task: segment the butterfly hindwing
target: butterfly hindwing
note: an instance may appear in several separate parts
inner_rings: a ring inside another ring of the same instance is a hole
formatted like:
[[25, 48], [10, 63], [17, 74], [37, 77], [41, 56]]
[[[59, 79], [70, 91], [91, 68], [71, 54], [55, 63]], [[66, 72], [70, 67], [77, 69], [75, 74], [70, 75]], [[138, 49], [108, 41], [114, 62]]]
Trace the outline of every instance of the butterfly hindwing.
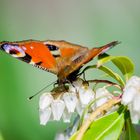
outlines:
[[101, 54], [106, 52], [109, 49], [113, 47], [119, 43], [116, 41], [110, 43], [98, 48], [92, 48], [91, 50], [86, 47], [80, 46], [81, 45], [72, 44], [68, 42], [62, 41], [50, 41], [47, 43], [58, 46], [58, 49], [59, 47], [61, 53], [61, 57], [57, 57], [59, 58], [56, 60], [58, 68], [58, 78], [62, 81], [68, 77], [71, 74], [79, 69], [85, 64], [91, 60], [95, 57]]

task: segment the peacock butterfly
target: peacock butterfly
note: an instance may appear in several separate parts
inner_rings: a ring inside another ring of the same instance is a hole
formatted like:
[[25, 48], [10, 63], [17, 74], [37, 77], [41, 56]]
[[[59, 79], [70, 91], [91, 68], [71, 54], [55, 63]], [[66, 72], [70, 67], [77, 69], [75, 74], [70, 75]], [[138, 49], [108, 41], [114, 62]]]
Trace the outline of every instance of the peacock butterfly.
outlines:
[[15, 57], [25, 62], [41, 69], [47, 71], [51, 72], [57, 75], [58, 79], [58, 83], [65, 83], [66, 80], [70, 80], [70, 81], [74, 78], [76, 78], [76, 76], [82, 66], [91, 60], [95, 57], [105, 52], [109, 49], [118, 44], [118, 41], [114, 41], [101, 47], [97, 48], [87, 49], [89, 48], [85, 47], [67, 42], [65, 41], [59, 41], [49, 40], [45, 41], [27, 40], [28, 41], [11, 42], [3, 41], [5, 42], [0, 42], [0, 49], [14, 57]]

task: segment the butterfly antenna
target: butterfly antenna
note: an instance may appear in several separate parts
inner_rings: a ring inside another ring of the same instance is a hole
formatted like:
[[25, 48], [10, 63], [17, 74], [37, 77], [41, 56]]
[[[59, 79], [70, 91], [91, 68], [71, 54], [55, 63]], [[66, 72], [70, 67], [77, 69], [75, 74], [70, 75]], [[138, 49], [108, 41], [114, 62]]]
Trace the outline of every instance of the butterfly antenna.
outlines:
[[55, 84], [57, 82], [55, 81], [51, 83], [43, 88], [33, 95], [29, 97], [28, 96], [28, 100], [31, 100], [32, 99], [39, 94], [44, 90], [53, 84]]

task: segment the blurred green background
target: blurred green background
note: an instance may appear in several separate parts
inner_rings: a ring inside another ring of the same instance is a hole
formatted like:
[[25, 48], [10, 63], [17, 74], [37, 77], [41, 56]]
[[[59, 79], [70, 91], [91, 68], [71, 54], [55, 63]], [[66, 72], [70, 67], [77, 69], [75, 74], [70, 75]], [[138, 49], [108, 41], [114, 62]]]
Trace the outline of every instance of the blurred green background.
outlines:
[[[0, 0], [0, 41], [14, 41], [30, 39], [44, 40], [49, 39], [64, 40], [90, 47], [100, 46], [114, 40], [118, 40], [122, 42], [119, 46], [109, 51], [109, 54], [116, 55], [125, 55], [131, 58], [134, 62], [136, 66], [135, 73], [140, 76], [139, 66], [140, 56], [140, 48], [139, 44], [140, 38], [140, 0]], [[0, 53], [0, 136], [5, 140], [53, 140], [55, 133], [66, 128], [67, 124], [60, 122], [51, 122], [44, 126], [39, 126], [38, 105], [38, 97], [29, 102], [26, 98], [38, 91], [43, 87], [56, 79], [54, 75], [40, 70], [17, 60], [1, 52]]]

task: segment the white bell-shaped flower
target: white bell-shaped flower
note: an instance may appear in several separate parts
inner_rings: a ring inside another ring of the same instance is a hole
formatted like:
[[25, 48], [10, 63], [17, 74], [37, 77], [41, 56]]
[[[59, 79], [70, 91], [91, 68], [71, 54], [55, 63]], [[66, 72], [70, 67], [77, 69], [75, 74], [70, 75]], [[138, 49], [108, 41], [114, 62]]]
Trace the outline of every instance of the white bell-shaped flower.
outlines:
[[61, 132], [59, 133], [57, 133], [55, 137], [55, 140], [68, 140], [70, 138], [63, 133]]
[[49, 121], [51, 114], [51, 108], [49, 107], [42, 110], [42, 109], [39, 110], [40, 124], [43, 125], [47, 125], [45, 124]]
[[138, 123], [140, 119], [140, 77], [134, 76], [130, 78], [126, 84], [125, 89], [124, 87], [124, 92], [122, 96], [122, 100], [121, 103], [125, 105], [128, 105], [129, 111], [130, 109], [131, 119], [133, 123]]
[[128, 106], [130, 113], [132, 123], [137, 124], [139, 123], [140, 117], [140, 113], [135, 111], [134, 112], [133, 106], [134, 105], [130, 104]]
[[127, 82], [125, 86], [124, 90], [130, 86], [132, 86], [136, 88], [139, 88], [140, 84], [140, 77], [136, 76], [132, 76]]
[[86, 87], [82, 86], [79, 90], [79, 96], [81, 104], [84, 106], [88, 104], [89, 104], [90, 101], [94, 99], [95, 92], [94, 94], [93, 90], [89, 87]]
[[54, 99], [51, 105], [53, 115], [53, 119], [59, 121], [61, 118], [65, 108], [65, 105], [64, 101], [63, 101], [59, 99], [55, 100]]
[[63, 117], [63, 122], [68, 123], [70, 123], [71, 118], [72, 114], [73, 113], [70, 113], [65, 109], [63, 113], [62, 119]]
[[135, 112], [139, 112], [140, 115], [140, 93], [138, 94], [134, 97], [134, 99], [132, 105], [133, 105], [133, 109]]
[[98, 107], [102, 105], [108, 101], [108, 100], [111, 96], [111, 95], [108, 90], [104, 87], [102, 88], [98, 88], [96, 91], [96, 96], [97, 100], [99, 97], [100, 99], [96, 101], [96, 107]]
[[75, 93], [71, 93], [67, 92], [65, 94], [64, 92], [63, 99], [64, 101], [67, 109], [69, 113], [72, 112], [74, 112], [77, 102], [78, 101], [77, 97]]
[[128, 87], [124, 89], [124, 92], [122, 98], [122, 104], [127, 105], [132, 102], [137, 93], [137, 89], [136, 88], [132, 86], [128, 86]]
[[76, 107], [76, 112], [81, 116], [84, 110], [84, 108], [81, 103], [82, 102], [78, 101]]
[[78, 92], [82, 85], [83, 81], [81, 79], [77, 79], [79, 80], [73, 82], [72, 85], [69, 86], [69, 92], [73, 92], [74, 93]]
[[52, 97], [51, 93], [44, 93], [40, 96], [39, 103], [39, 108], [43, 110], [43, 108], [44, 110], [47, 106], [48, 108], [53, 100], [53, 95]]

